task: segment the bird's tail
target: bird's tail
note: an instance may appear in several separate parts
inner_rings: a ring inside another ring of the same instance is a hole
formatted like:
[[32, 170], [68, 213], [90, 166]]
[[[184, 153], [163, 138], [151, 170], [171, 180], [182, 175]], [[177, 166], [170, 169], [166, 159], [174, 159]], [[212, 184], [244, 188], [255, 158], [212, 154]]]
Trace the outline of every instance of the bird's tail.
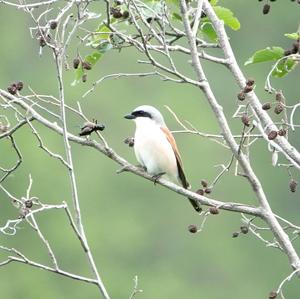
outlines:
[[193, 199], [189, 198], [189, 200], [192, 205], [196, 211], [196, 212], [200, 213], [202, 210], [202, 209], [199, 203], [197, 203], [199, 202]]
[[[178, 167], [179, 173], [179, 178], [182, 184], [183, 188], [188, 189], [191, 187], [187, 180], [183, 170], [182, 167]], [[193, 199], [189, 198], [189, 200], [196, 212], [200, 213], [202, 210], [201, 206], [199, 202]]]

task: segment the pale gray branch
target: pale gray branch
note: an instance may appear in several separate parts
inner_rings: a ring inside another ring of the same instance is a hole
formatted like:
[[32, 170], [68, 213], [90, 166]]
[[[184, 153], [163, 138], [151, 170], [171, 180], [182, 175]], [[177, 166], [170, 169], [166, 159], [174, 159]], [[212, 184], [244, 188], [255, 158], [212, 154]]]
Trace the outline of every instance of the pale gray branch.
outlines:
[[[298, 255], [291, 242], [288, 236], [282, 228], [273, 213], [260, 182], [253, 170], [246, 156], [239, 150], [239, 146], [234, 139], [223, 111], [223, 109], [217, 101], [205, 76], [197, 52], [196, 42], [193, 37], [189, 21], [189, 17], [187, 12], [187, 8], [185, 0], [180, 0], [180, 6], [185, 30], [190, 47], [193, 67], [199, 81], [203, 81], [201, 88], [205, 95], [215, 115], [226, 141], [235, 157], [239, 162], [244, 172], [244, 175], [248, 180], [252, 187], [262, 209], [262, 217], [270, 226], [276, 239], [288, 257], [292, 267], [296, 269], [300, 268], [300, 261]], [[204, 0], [203, 7], [206, 13], [211, 20], [218, 35], [220, 43], [225, 55], [225, 58], [230, 60], [230, 66], [234, 65], [235, 59], [229, 44], [229, 40], [224, 29], [223, 22], [218, 19], [208, 0]], [[259, 106], [259, 111], [263, 111], [260, 104]], [[241, 84], [245, 85], [245, 79]], [[241, 73], [239, 69], [239, 76]], [[254, 94], [252, 91], [250, 95]], [[238, 67], [236, 63], [235, 67]]]

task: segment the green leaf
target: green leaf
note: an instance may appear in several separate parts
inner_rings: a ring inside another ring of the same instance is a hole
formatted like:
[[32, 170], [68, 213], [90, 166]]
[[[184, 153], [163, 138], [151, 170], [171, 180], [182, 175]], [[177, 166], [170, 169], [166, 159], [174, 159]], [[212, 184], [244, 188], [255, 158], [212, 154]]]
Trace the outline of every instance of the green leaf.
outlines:
[[[84, 58], [84, 61], [89, 62], [93, 67], [103, 55], [103, 54], [98, 51], [96, 51], [89, 55]], [[72, 81], [71, 86], [75, 86], [77, 84], [81, 82], [82, 78], [82, 77], [85, 73], [85, 72], [80, 64], [80, 66], [79, 68], [75, 70], [75, 78], [73, 82]]]
[[174, 12], [171, 14], [171, 18], [174, 20], [178, 21], [182, 21], [182, 18], [178, 13]]
[[209, 39], [214, 42], [218, 41], [217, 40], [217, 35], [211, 23], [209, 22], [206, 22], [202, 23], [202, 24], [200, 28], [202, 33], [203, 34]]
[[296, 32], [294, 33], [287, 33], [283, 35], [286, 37], [294, 40], [298, 40], [300, 38], [300, 34]]
[[234, 17], [233, 13], [230, 9], [219, 6], [214, 6], [213, 8], [215, 12], [219, 19], [223, 20], [225, 24], [234, 30], [239, 30], [240, 28], [240, 24], [239, 20], [235, 17]]
[[214, 6], [218, 4], [218, 0], [211, 0], [210, 3], [213, 7]]
[[111, 30], [104, 24], [102, 24], [95, 30], [96, 34], [90, 36], [89, 41], [86, 45], [88, 46], [97, 47], [101, 42], [101, 41], [105, 40], [109, 40]]
[[248, 65], [250, 64], [263, 62], [270, 61], [278, 60], [279, 58], [283, 57], [284, 53], [284, 49], [280, 47], [268, 47], [266, 48], [255, 52], [254, 55], [247, 60], [244, 65]]
[[99, 53], [103, 54], [112, 49], [113, 47], [113, 45], [108, 41], [103, 41], [101, 44], [100, 43], [98, 47], [97, 45], [97, 51], [98, 49]]
[[280, 78], [286, 75], [291, 71], [294, 69], [297, 64], [297, 62], [291, 58], [289, 58], [282, 60], [276, 67], [276, 69], [272, 72], [272, 76], [275, 77]]

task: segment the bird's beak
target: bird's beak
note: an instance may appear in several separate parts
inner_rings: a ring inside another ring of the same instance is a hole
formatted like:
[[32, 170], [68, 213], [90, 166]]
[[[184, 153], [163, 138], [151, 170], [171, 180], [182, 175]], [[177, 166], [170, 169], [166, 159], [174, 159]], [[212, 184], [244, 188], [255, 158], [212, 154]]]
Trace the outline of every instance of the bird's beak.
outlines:
[[124, 118], [127, 119], [131, 120], [136, 118], [134, 115], [130, 114], [126, 115], [125, 114]]

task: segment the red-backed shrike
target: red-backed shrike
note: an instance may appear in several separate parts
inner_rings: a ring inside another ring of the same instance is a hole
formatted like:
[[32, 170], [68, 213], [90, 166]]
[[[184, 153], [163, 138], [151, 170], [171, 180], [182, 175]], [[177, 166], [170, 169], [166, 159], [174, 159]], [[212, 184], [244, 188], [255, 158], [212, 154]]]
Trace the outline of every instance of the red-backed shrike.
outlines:
[[[174, 138], [172, 134], [167, 127], [161, 113], [154, 107], [147, 105], [137, 107], [131, 114], [125, 116], [125, 118], [135, 120], [136, 128], [134, 139], [134, 149], [136, 157], [141, 166], [145, 168], [147, 172], [157, 179], [162, 176], [167, 179], [180, 185], [186, 189], [189, 188], [189, 184], [184, 173], [182, 161]], [[197, 212], [201, 211], [200, 205], [194, 200], [190, 199], [190, 201]]]

